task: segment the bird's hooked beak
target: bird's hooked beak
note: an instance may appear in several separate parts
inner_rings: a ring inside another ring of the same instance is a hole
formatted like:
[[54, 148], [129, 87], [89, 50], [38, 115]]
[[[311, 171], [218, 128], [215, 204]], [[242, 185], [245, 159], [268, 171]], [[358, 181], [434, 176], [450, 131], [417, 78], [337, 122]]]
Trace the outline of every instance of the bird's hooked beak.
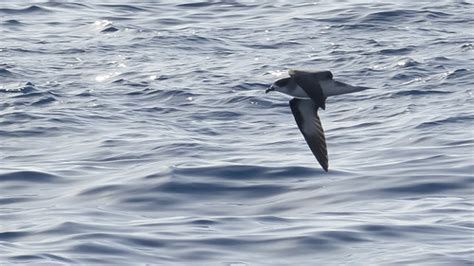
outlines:
[[268, 93], [275, 90], [276, 89], [272, 86], [269, 87], [269, 88], [265, 90], [265, 93]]

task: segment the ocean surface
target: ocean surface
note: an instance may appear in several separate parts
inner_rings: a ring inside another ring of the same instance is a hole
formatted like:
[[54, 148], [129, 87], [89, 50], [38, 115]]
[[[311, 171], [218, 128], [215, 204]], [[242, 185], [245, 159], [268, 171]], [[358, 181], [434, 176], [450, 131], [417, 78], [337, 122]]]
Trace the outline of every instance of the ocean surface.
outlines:
[[[61, 1], [57, 0], [25, 1], [0, 1], [0, 265], [266, 265], [474, 265], [474, 1], [217, 1]], [[329, 173], [324, 172], [310, 151], [296, 125], [285, 95], [277, 93], [264, 94], [264, 90], [289, 68], [331, 70], [337, 80], [376, 89], [328, 98], [325, 110], [319, 112], [326, 134], [329, 156]]]

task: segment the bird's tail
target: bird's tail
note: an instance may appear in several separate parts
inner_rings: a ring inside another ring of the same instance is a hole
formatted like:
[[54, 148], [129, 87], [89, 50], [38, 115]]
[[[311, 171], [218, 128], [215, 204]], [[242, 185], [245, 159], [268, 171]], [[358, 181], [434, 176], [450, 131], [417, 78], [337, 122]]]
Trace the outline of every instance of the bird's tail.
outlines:
[[324, 93], [326, 97], [331, 96], [345, 94], [350, 93], [357, 92], [369, 89], [373, 89], [373, 88], [361, 86], [354, 86], [347, 84], [346, 83], [334, 80], [332, 88], [324, 92]]

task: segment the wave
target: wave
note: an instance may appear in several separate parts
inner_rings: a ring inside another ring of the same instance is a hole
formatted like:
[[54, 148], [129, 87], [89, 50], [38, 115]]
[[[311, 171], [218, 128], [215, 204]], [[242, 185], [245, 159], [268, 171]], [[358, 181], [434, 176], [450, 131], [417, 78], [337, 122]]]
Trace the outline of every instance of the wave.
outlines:
[[0, 8], [0, 13], [9, 14], [21, 15], [24, 14], [46, 14], [51, 12], [50, 10], [44, 7], [37, 5], [32, 5], [30, 6], [16, 9], [12, 8]]
[[0, 174], [0, 182], [10, 182], [21, 183], [25, 182], [40, 183], [54, 183], [61, 182], [62, 178], [58, 176], [51, 174], [43, 172], [37, 171], [15, 171], [17, 172], [12, 172], [4, 173]]

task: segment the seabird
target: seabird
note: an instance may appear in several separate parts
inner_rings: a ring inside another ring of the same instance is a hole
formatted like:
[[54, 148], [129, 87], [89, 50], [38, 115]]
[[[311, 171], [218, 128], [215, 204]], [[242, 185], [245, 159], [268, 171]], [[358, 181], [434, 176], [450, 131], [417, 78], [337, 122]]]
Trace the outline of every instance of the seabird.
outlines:
[[361, 91], [370, 88], [359, 86], [353, 86], [333, 79], [333, 74], [329, 71], [314, 71], [292, 70], [288, 70], [289, 77], [282, 78], [275, 81], [265, 92], [276, 91], [295, 97], [289, 101], [290, 107], [299, 128], [312, 152], [324, 170], [328, 172], [328, 159], [327, 150], [324, 132], [318, 114], [318, 108], [325, 110], [326, 97]]

